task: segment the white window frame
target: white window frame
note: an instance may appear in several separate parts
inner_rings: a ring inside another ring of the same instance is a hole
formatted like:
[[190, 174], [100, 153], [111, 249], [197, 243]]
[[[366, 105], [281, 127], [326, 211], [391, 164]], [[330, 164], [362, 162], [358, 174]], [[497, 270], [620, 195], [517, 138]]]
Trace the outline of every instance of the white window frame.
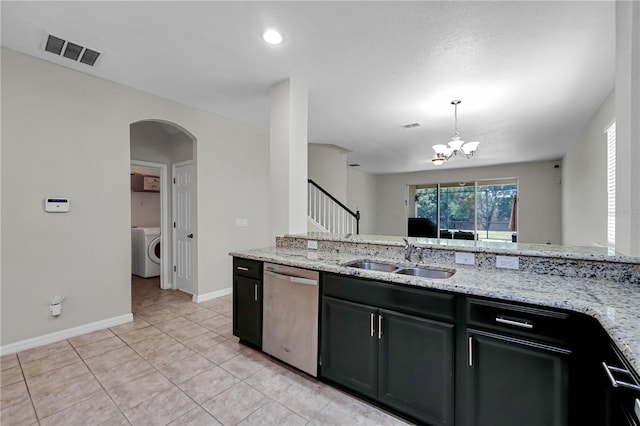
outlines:
[[616, 211], [616, 123], [614, 122], [608, 126], [605, 132], [607, 136], [607, 244], [609, 248], [615, 249], [615, 233]]

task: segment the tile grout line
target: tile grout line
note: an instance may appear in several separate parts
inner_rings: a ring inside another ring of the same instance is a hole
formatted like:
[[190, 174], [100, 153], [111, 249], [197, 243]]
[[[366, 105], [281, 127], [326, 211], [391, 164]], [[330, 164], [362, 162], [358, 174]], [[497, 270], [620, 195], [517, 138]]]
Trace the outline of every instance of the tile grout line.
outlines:
[[31, 396], [31, 391], [28, 384], [24, 371], [22, 367], [22, 362], [19, 357], [17, 353], [16, 354], [16, 359], [17, 359], [20, 370], [29, 398], [38, 425], [40, 424], [40, 419], [36, 410], [32, 395]]
[[[107, 390], [102, 383], [94, 373], [86, 362], [84, 358], [79, 354], [74, 346], [69, 342], [80, 358], [89, 371], [105, 393], [107, 395], [114, 405], [122, 415], [125, 420], [131, 425], [131, 423], [128, 418], [118, 405], [113, 399], [111, 395]], [[120, 337], [109, 328], [108, 329], [109, 331], [126, 345], [128, 346], [126, 342], [123, 341]], [[116, 350], [118, 349], [114, 349], [101, 354], [102, 355]], [[85, 400], [77, 403], [72, 406], [72, 407], [77, 405], [87, 400]], [[100, 356], [99, 354], [95, 356]]]

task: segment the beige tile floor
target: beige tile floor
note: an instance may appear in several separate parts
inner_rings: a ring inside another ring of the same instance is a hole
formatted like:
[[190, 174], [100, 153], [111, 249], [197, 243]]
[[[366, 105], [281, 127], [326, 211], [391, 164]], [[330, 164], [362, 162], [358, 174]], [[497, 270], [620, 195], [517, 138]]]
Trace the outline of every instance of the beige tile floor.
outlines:
[[189, 296], [179, 292], [159, 289], [158, 279], [142, 279], [134, 277], [132, 281], [132, 298], [133, 322], [10, 355], [1, 357], [0, 404], [0, 422], [1, 426], [22, 425], [216, 425], [220, 424], [267, 425], [384, 425], [405, 424], [401, 420], [277, 362], [260, 352], [240, 344], [232, 334], [232, 300], [230, 295], [198, 304], [192, 303]]

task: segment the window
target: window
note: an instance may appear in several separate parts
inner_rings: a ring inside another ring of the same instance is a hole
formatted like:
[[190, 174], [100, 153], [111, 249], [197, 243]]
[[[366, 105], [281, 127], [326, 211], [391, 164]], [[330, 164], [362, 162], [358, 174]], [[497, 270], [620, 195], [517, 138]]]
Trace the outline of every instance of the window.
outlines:
[[415, 185], [415, 217], [426, 218], [437, 224], [441, 238], [451, 238], [512, 241], [512, 236], [516, 231], [516, 218], [515, 201], [517, 197], [517, 179], [513, 178], [501, 179], [420, 185]]
[[615, 215], [616, 193], [616, 126], [615, 122], [606, 130], [607, 138], [607, 215], [608, 219], [607, 224], [607, 238], [608, 246], [615, 249]]

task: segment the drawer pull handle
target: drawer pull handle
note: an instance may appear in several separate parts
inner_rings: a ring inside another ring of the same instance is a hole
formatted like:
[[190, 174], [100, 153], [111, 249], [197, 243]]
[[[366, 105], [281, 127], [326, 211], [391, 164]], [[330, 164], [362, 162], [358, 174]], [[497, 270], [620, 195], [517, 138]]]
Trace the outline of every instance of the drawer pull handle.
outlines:
[[257, 302], [258, 300], [258, 284], [255, 284], [254, 287], [254, 301]]
[[615, 388], [619, 387], [623, 387], [635, 390], [640, 392], [640, 386], [630, 383], [618, 380], [613, 377], [612, 371], [624, 374], [630, 376], [630, 372], [628, 370], [616, 367], [608, 366], [605, 362], [601, 362], [610, 381], [612, 386]]
[[246, 267], [237, 266], [236, 269], [242, 271], [248, 271], [251, 269]]
[[495, 322], [507, 325], [515, 326], [528, 329], [533, 329], [533, 324], [528, 321], [521, 321], [513, 320], [501, 317], [496, 317]]
[[469, 355], [468, 353], [469, 363], [469, 367], [472, 367], [473, 365], [473, 338], [471, 335], [468, 339], [468, 349]]
[[375, 319], [375, 315], [376, 314], [372, 313], [370, 315], [370, 335], [372, 338], [375, 334], [375, 328], [374, 323]]
[[384, 316], [380, 315], [378, 317], [378, 339], [381, 339], [383, 333], [382, 329], [382, 325], [383, 317]]

